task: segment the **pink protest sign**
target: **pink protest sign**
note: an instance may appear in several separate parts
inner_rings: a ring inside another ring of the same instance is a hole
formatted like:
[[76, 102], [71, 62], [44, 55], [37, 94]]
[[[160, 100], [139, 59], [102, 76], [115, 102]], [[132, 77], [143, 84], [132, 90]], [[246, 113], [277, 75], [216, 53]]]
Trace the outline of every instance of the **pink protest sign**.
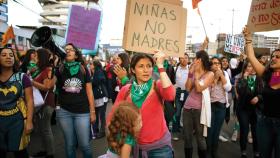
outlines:
[[68, 20], [68, 25], [66, 35], [66, 43], [72, 43], [76, 46], [80, 48], [86, 49], [93, 50], [95, 46], [99, 23], [100, 21], [101, 11], [94, 9], [89, 9], [79, 6], [73, 5], [71, 8], [69, 22]]

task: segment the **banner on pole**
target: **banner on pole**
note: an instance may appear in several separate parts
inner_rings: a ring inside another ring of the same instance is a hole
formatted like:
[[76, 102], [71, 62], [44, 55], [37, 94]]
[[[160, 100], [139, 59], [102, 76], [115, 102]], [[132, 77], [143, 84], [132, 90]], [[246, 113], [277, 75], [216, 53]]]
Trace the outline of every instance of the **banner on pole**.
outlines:
[[280, 28], [280, 1], [278, 0], [252, 0], [251, 6], [247, 23], [248, 27], [249, 28], [251, 32], [259, 32], [266, 31], [279, 30]]
[[245, 41], [243, 37], [239, 35], [233, 36], [235, 35], [227, 34], [226, 37], [224, 51], [228, 53], [233, 53], [231, 54], [240, 55], [243, 51], [244, 53], [244, 49]]
[[125, 26], [123, 40], [123, 48], [130, 51], [149, 53], [153, 53], [156, 49], [164, 52], [169, 56], [183, 56], [185, 51], [186, 26], [187, 14], [187, 10], [179, 6], [166, 3], [156, 0], [127, 0]]
[[15, 39], [15, 35], [13, 29], [13, 27], [11, 26], [9, 26], [5, 33], [2, 35], [2, 44], [1, 42], [2, 46], [6, 45], [9, 41], [11, 39]]
[[73, 5], [72, 6], [70, 12], [70, 16], [67, 27], [66, 36], [66, 43], [72, 43], [76, 46], [80, 48], [92, 50], [96, 49], [95, 48], [99, 25], [101, 17], [101, 11], [92, 8], [88, 9], [81, 6]]

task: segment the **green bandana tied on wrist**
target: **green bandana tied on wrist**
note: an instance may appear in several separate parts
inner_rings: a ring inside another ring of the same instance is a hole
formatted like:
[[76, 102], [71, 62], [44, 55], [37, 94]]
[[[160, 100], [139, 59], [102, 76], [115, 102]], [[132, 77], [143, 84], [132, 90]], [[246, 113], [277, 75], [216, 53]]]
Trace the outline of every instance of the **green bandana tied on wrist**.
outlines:
[[148, 79], [150, 80], [144, 84], [141, 85], [137, 84], [136, 80], [133, 81], [131, 91], [132, 102], [139, 108], [141, 108], [142, 105], [151, 89], [153, 81], [152, 79]]
[[81, 63], [79, 62], [73, 61], [75, 62], [65, 62], [64, 65], [65, 69], [68, 70], [71, 76], [75, 75], [79, 72]]

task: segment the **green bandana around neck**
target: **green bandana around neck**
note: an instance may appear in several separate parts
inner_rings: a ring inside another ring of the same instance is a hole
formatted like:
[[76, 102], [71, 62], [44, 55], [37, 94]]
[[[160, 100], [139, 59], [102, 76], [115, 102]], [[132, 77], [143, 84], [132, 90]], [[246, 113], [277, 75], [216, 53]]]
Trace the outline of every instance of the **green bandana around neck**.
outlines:
[[27, 67], [27, 69], [31, 72], [31, 76], [34, 80], [35, 76], [36, 78], [37, 76], [40, 72], [40, 71], [36, 63], [32, 61], [30, 61]]
[[247, 82], [248, 86], [252, 92], [253, 90], [254, 92], [255, 87], [255, 83], [256, 77], [255, 75], [251, 76], [248, 76]]
[[79, 71], [81, 63], [79, 62], [73, 61], [75, 62], [66, 62], [64, 63], [64, 67], [69, 71], [71, 76], [76, 75]]
[[143, 103], [145, 100], [152, 86], [153, 81], [152, 79], [148, 79], [150, 80], [144, 84], [141, 85], [137, 84], [136, 80], [133, 81], [131, 91], [131, 95], [133, 103], [139, 108], [141, 108]]
[[[165, 70], [167, 70], [168, 66], [168, 61], [166, 59], [163, 64]], [[158, 72], [158, 67], [155, 65], [153, 69], [155, 71], [153, 72]]]

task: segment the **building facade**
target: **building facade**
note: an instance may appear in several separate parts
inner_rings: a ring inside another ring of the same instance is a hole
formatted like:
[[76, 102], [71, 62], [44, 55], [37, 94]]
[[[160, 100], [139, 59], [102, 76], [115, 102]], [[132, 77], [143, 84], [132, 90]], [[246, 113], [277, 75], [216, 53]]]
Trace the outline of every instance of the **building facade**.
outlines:
[[[56, 28], [60, 30], [65, 30], [66, 28], [68, 17], [69, 10], [72, 4], [73, 5], [77, 5], [82, 6], [86, 8], [94, 8], [100, 10], [101, 10], [101, 6], [99, 4], [102, 4], [102, 1], [99, 0], [98, 4], [97, 5], [96, 0], [87, 0], [89, 1], [81, 0], [38, 0], [41, 5], [43, 10], [41, 14], [39, 14], [43, 17], [38, 21], [43, 25], [48, 26], [52, 28]], [[64, 33], [66, 32], [61, 32]]]

